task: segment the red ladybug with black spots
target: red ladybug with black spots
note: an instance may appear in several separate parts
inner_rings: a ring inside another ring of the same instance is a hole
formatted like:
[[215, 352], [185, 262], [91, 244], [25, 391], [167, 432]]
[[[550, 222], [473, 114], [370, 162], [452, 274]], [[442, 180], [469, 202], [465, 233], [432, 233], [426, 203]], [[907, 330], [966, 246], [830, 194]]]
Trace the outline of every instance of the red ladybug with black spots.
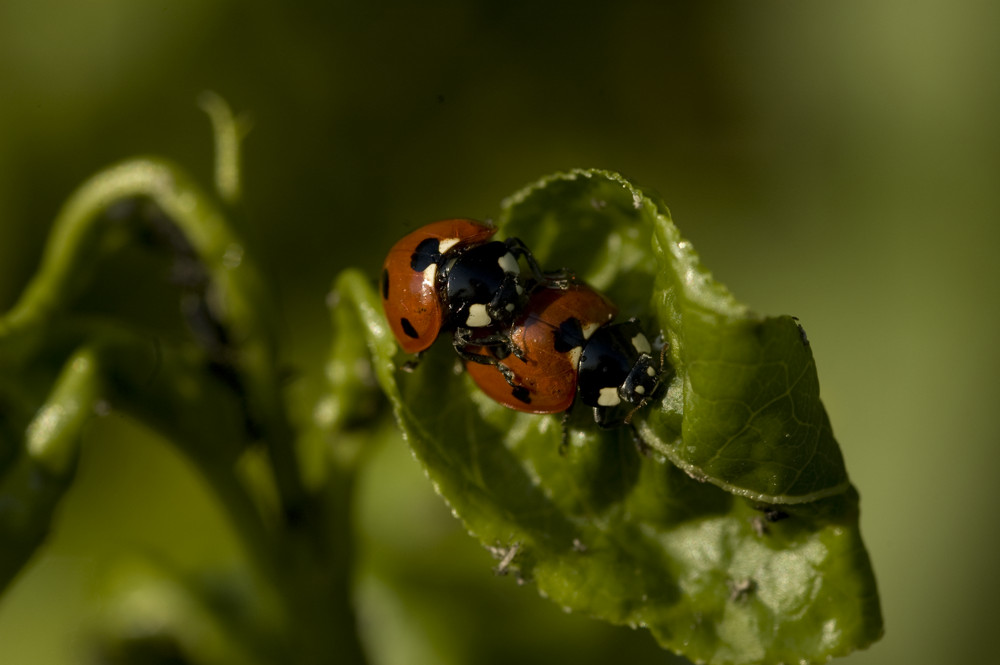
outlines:
[[[515, 319], [528, 298], [530, 289], [542, 280], [542, 273], [528, 249], [516, 237], [503, 241], [491, 240], [497, 230], [494, 226], [467, 219], [452, 219], [429, 224], [403, 237], [390, 250], [384, 264], [381, 279], [381, 297], [389, 325], [403, 350], [408, 353], [420, 353], [430, 347], [442, 331], [452, 331], [454, 345], [463, 357], [467, 339], [475, 335], [481, 344], [502, 343], [505, 337], [502, 333]], [[525, 260], [531, 275], [521, 276], [520, 258]]]
[[474, 349], [475, 353], [494, 356], [492, 365], [477, 359], [465, 363], [472, 379], [485, 394], [506, 407], [529, 413], [565, 413], [578, 401], [593, 408], [595, 420], [602, 428], [629, 423], [634, 412], [647, 403], [659, 386], [663, 371], [663, 353], [655, 354], [637, 320], [611, 324], [617, 312], [616, 306], [585, 283], [574, 282], [567, 285], [549, 285], [535, 291], [508, 332], [509, 347], [519, 352], [507, 354], [504, 346]]

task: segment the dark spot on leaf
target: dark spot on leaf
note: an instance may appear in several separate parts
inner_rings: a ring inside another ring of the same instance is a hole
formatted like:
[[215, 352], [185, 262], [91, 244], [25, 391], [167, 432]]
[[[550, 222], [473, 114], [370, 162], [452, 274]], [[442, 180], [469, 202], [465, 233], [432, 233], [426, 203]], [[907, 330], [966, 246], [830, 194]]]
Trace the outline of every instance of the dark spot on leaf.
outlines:
[[740, 580], [734, 580], [729, 582], [730, 596], [730, 600], [736, 602], [745, 601], [756, 589], [756, 582], [751, 579], [748, 578]]
[[774, 523], [785, 519], [791, 516], [786, 512], [776, 508], [769, 508], [764, 510], [765, 519], [769, 522]]
[[766, 504], [759, 504], [754, 506], [754, 509], [762, 512], [765, 520], [770, 523], [777, 522], [789, 518], [790, 514], [783, 510], [775, 506]]
[[809, 347], [810, 345], [809, 341], [803, 326], [798, 323], [798, 317], [791, 317], [796, 321], [796, 325], [802, 342], [804, 347]]

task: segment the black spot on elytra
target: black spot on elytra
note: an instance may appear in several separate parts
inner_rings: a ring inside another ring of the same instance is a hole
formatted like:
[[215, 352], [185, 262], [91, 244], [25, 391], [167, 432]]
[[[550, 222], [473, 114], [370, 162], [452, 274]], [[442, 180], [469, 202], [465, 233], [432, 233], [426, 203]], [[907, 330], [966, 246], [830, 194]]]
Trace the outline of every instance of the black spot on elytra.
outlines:
[[382, 275], [381, 284], [382, 298], [387, 301], [389, 297], [389, 274], [387, 269], [384, 269]]
[[514, 398], [521, 402], [525, 404], [530, 404], [531, 402], [530, 392], [526, 387], [522, 386], [517, 386], [512, 389], [511, 393]]
[[416, 339], [420, 336], [408, 319], [404, 317], [400, 320], [402, 328], [405, 334], [410, 337]]
[[586, 342], [580, 321], [574, 317], [570, 317], [561, 323], [559, 327], [554, 333], [553, 346], [556, 351], [560, 353], [564, 353], [568, 352], [574, 348], [581, 346]]
[[419, 243], [411, 258], [411, 268], [418, 272], [423, 272], [431, 265], [439, 262], [442, 257], [440, 250], [439, 240], [435, 238], [428, 238]]

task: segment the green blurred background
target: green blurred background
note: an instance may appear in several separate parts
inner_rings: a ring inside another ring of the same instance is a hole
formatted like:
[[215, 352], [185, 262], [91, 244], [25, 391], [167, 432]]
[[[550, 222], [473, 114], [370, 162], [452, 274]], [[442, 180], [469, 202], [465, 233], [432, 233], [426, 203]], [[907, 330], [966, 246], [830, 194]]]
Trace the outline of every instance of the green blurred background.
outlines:
[[[880, 582], [887, 632], [882, 642], [841, 662], [854, 664], [995, 663], [995, 603], [1000, 594], [994, 488], [1000, 453], [996, 418], [998, 241], [1000, 234], [1000, 5], [990, 2], [689, 3], [295, 2], [204, 0], [1, 0], [0, 16], [0, 307], [9, 308], [37, 265], [47, 230], [61, 203], [85, 177], [114, 161], [140, 153], [164, 154], [208, 181], [211, 171], [210, 127], [194, 103], [201, 90], [214, 89], [255, 120], [245, 158], [248, 234], [281, 299], [281, 329], [289, 362], [301, 370], [292, 392], [304, 412], [314, 397], [329, 333], [324, 298], [334, 274], [352, 264], [375, 275], [387, 245], [409, 227], [446, 216], [494, 217], [501, 198], [544, 174], [577, 166], [611, 168], [660, 193], [707, 266], [743, 300], [762, 313], [797, 315], [807, 329], [818, 364], [824, 399], [862, 501], [862, 529]], [[672, 662], [647, 635], [570, 616], [508, 579], [490, 575], [491, 557], [465, 536], [390, 428], [360, 483], [358, 521], [363, 557], [359, 601], [376, 662], [391, 663], [605, 661]], [[102, 607], [101, 575], [122, 551], [147, 551], [189, 569], [238, 561], [236, 542], [200, 480], [164, 442], [121, 419], [110, 418], [89, 429], [78, 482], [63, 505], [51, 542], [0, 603], [0, 664], [65, 664], [86, 649], [85, 629]]]

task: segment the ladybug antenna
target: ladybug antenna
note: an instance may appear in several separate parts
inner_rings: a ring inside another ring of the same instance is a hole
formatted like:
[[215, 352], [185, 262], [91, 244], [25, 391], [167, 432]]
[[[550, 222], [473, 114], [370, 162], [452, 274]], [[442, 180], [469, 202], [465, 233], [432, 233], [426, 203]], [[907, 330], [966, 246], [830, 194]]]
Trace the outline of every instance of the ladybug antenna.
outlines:
[[641, 409], [650, 401], [650, 397], [648, 396], [641, 400], [638, 404], [627, 413], [623, 420], [624, 424], [634, 427], [632, 424], [632, 419], [635, 413]]

